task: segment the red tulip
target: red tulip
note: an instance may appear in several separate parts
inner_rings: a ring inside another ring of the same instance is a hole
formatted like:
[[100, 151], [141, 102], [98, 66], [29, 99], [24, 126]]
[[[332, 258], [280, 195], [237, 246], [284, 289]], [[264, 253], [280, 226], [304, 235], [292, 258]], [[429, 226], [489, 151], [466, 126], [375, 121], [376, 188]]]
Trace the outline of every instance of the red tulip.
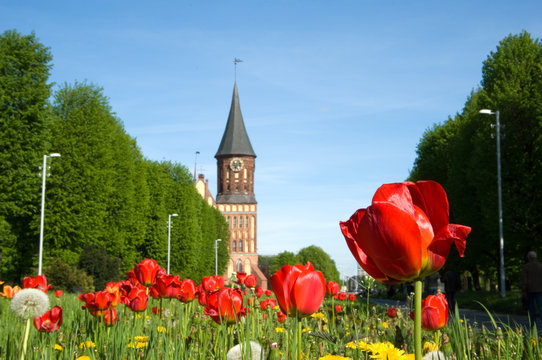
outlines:
[[48, 332], [50, 333], [58, 330], [62, 323], [63, 318], [62, 309], [60, 306], [55, 306], [40, 317], [34, 318], [34, 325], [37, 330], [41, 332]]
[[63, 291], [61, 290], [56, 290], [55, 292], [55, 296], [58, 298], [62, 297], [63, 295]]
[[335, 295], [340, 291], [340, 287], [339, 284], [333, 281], [328, 281], [326, 285], [326, 291], [328, 295]]
[[255, 287], [257, 283], [257, 279], [255, 275], [254, 274], [250, 274], [245, 278], [244, 282], [245, 286], [249, 288], [253, 288]]
[[144, 290], [134, 287], [130, 292], [124, 299], [123, 303], [133, 311], [136, 312], [141, 312], [146, 310], [148, 301], [148, 296]]
[[179, 275], [170, 275], [166, 274], [161, 276], [156, 276], [156, 279], [149, 291], [149, 294], [154, 298], [175, 298], [178, 296], [181, 284], [179, 277]]
[[342, 312], [342, 306], [340, 304], [336, 304], [335, 307], [335, 312], [339, 313]]
[[274, 295], [273, 294], [271, 290], [268, 289], [264, 291], [265, 295], [270, 297]]
[[9, 299], [12, 299], [15, 294], [21, 290], [21, 288], [20, 287], [16, 285], [13, 287], [12, 287], [9, 285], [4, 285], [2, 294], [1, 292], [0, 295], [0, 296], [5, 297]]
[[283, 312], [279, 311], [277, 313], [277, 319], [279, 323], [284, 323], [287, 317]]
[[119, 321], [116, 310], [114, 307], [110, 307], [110, 308], [104, 311], [103, 314], [103, 319], [104, 323], [106, 326], [110, 326], [114, 325], [114, 323]]
[[395, 318], [397, 315], [397, 309], [395, 308], [389, 308], [386, 313], [388, 317], [393, 318]]
[[289, 316], [296, 316], [300, 318], [310, 315], [318, 310], [324, 298], [325, 294], [326, 283], [323, 275], [320, 271], [315, 271], [311, 263], [308, 261], [306, 266], [298, 265], [291, 266], [285, 265], [270, 277], [270, 283], [280, 306], [281, 310]]
[[351, 292], [348, 296], [348, 300], [353, 302], [354, 301], [356, 300], [356, 295], [352, 293]]
[[178, 300], [182, 302], [189, 302], [194, 300], [196, 293], [196, 287], [194, 281], [191, 279], [186, 279], [181, 282], [181, 283], [178, 296], [177, 297]]
[[148, 287], [152, 286], [155, 281], [156, 276], [160, 268], [156, 260], [150, 259], [146, 259], [142, 261], [142, 262], [135, 266], [133, 270], [136, 277], [139, 282], [140, 283], [145, 286]]
[[451, 245], [454, 241], [460, 256], [463, 256], [466, 245], [466, 238], [470, 232], [470, 227], [449, 223], [449, 207], [445, 190], [435, 181], [420, 181], [416, 183], [410, 182], [387, 184], [381, 186], [374, 195], [371, 206], [356, 211], [348, 221], [341, 222], [340, 226], [349, 248], [357, 261], [367, 273], [380, 282], [393, 284], [422, 278], [438, 271], [444, 264], [449, 254]]
[[259, 298], [264, 294], [264, 290], [260, 287], [262, 286], [259, 286], [255, 288], [255, 293], [258, 298]]
[[224, 285], [224, 281], [223, 277], [218, 275], [219, 276], [212, 276], [204, 277], [201, 284], [204, 290], [207, 291], [212, 291], [217, 290], [223, 287]]
[[241, 285], [244, 284], [245, 279], [247, 276], [248, 275], [244, 272], [237, 272], [236, 274], [237, 280], [237, 284]]
[[23, 288], [35, 288], [41, 290], [46, 293], [46, 292], [52, 288], [52, 285], [47, 285], [47, 280], [45, 275], [38, 275], [34, 277], [25, 277], [23, 280]]
[[243, 296], [241, 292], [238, 288], [233, 289], [231, 288], [222, 288], [207, 294], [207, 305], [204, 310], [204, 313], [210, 316], [212, 320], [219, 324], [224, 321], [227, 324], [232, 324], [238, 321], [240, 317], [246, 315], [246, 309], [243, 305]]
[[438, 294], [436, 295], [430, 295], [422, 301], [421, 325], [423, 329], [432, 331], [441, 329], [446, 326], [448, 318], [448, 304], [444, 294]]
[[82, 306], [82, 309], [88, 309], [94, 316], [98, 312], [109, 308], [116, 296], [105, 291], [97, 291], [99, 292], [82, 294], [78, 296], [78, 299], [85, 302], [85, 305]]
[[347, 296], [346, 292], [339, 292], [337, 295], [337, 299], [340, 300], [346, 300]]
[[260, 302], [260, 306], [261, 310], [266, 310], [269, 308], [274, 309], [275, 305], [276, 307], [276, 302], [273, 298], [269, 298]]

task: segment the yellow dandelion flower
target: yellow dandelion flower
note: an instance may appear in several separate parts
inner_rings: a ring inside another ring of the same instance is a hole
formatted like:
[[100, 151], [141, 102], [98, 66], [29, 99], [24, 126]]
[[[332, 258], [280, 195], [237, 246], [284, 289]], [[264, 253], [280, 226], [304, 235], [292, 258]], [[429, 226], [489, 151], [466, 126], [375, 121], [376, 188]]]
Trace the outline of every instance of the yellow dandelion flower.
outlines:
[[277, 327], [276, 329], [275, 327], [275, 332], [279, 333], [283, 333], [284, 332], [284, 328]]
[[311, 332], [311, 328], [303, 328], [302, 331], [302, 333], [309, 332]]
[[280, 306], [278, 305], [277, 304], [274, 308], [274, 310], [280, 310]]
[[425, 354], [433, 351], [437, 351], [438, 349], [438, 345], [434, 342], [433, 342], [428, 341], [423, 344], [423, 353]]
[[138, 342], [136, 345], [136, 349], [138, 349], [146, 347], [148, 343], [146, 342]]
[[80, 344], [80, 348], [82, 349], [86, 349], [95, 348], [95, 343], [89, 340], [88, 340], [86, 341], [85, 341]]
[[135, 318], [137, 319], [141, 319], [143, 317], [139, 314], [136, 314]]
[[134, 339], [134, 341], [139, 342], [147, 342], [148, 340], [148, 336], [135, 336]]
[[60, 345], [58, 344], [55, 344], [54, 347], [54, 349], [58, 351], [62, 351], [63, 349], [64, 348]]
[[351, 360], [351, 358], [347, 357], [343, 357], [343, 356], [327, 354], [327, 355], [324, 356], [319, 358], [319, 360]]
[[92, 359], [88, 356], [85, 355], [81, 356], [75, 359], [78, 360], [90, 360]]
[[[357, 342], [351, 341], [346, 344], [347, 349], [348, 348], [353, 349], [357, 349], [359, 348], [359, 344], [355, 343]], [[366, 345], [362, 340], [361, 342]]]
[[362, 340], [358, 340], [357, 344], [357, 348], [361, 350], [366, 351], [368, 350], [368, 344], [364, 341]]
[[136, 345], [132, 342], [131, 342], [127, 344], [127, 348], [134, 348], [135, 346]]
[[311, 317], [314, 318], [324, 319], [326, 318], [324, 314], [320, 312], [318, 312], [311, 314]]
[[167, 329], [166, 328], [162, 326], [158, 326], [157, 329], [158, 333], [159, 332], [167, 333]]
[[383, 323], [382, 321], [382, 326], [387, 329], [388, 327], [388, 323], [384, 321]]

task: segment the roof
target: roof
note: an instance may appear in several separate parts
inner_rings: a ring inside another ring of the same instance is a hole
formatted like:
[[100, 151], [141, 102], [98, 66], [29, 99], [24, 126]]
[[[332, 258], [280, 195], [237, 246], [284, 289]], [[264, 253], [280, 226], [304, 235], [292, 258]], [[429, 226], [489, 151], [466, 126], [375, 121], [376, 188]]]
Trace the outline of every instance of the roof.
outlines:
[[229, 115], [225, 130], [220, 144], [216, 154], [215, 155], [215, 159], [221, 156], [234, 155], [243, 155], [256, 157], [246, 130], [241, 112], [237, 87], [236, 83], [234, 83], [234, 87], [231, 106]]

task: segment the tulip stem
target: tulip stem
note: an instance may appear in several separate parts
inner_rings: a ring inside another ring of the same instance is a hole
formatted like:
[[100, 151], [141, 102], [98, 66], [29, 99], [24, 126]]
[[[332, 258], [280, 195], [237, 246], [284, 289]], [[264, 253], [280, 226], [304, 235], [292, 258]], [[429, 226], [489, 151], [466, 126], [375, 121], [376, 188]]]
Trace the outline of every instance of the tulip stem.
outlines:
[[422, 360], [422, 351], [421, 320], [421, 310], [422, 288], [422, 281], [419, 279], [414, 281], [415, 298], [414, 301], [415, 310], [414, 315], [414, 334], [415, 356], [415, 360]]

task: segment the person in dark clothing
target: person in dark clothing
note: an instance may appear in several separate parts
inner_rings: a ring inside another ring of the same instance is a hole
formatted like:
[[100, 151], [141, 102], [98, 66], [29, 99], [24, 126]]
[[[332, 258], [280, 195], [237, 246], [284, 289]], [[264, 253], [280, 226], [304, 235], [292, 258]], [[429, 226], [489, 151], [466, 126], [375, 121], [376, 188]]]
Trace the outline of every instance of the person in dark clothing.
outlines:
[[457, 291], [461, 289], [461, 284], [459, 274], [449, 268], [444, 274], [442, 278], [442, 282], [444, 282], [445, 286], [445, 296], [448, 303], [449, 312], [454, 313], [455, 309], [456, 302], [455, 295]]
[[521, 286], [523, 295], [526, 295], [527, 299], [529, 316], [530, 316], [530, 320], [534, 325], [536, 318], [536, 305], [538, 309], [539, 316], [542, 316], [542, 264], [537, 261], [537, 255], [535, 251], [529, 251], [527, 255], [528, 264], [524, 265], [522, 276], [522, 281]]

